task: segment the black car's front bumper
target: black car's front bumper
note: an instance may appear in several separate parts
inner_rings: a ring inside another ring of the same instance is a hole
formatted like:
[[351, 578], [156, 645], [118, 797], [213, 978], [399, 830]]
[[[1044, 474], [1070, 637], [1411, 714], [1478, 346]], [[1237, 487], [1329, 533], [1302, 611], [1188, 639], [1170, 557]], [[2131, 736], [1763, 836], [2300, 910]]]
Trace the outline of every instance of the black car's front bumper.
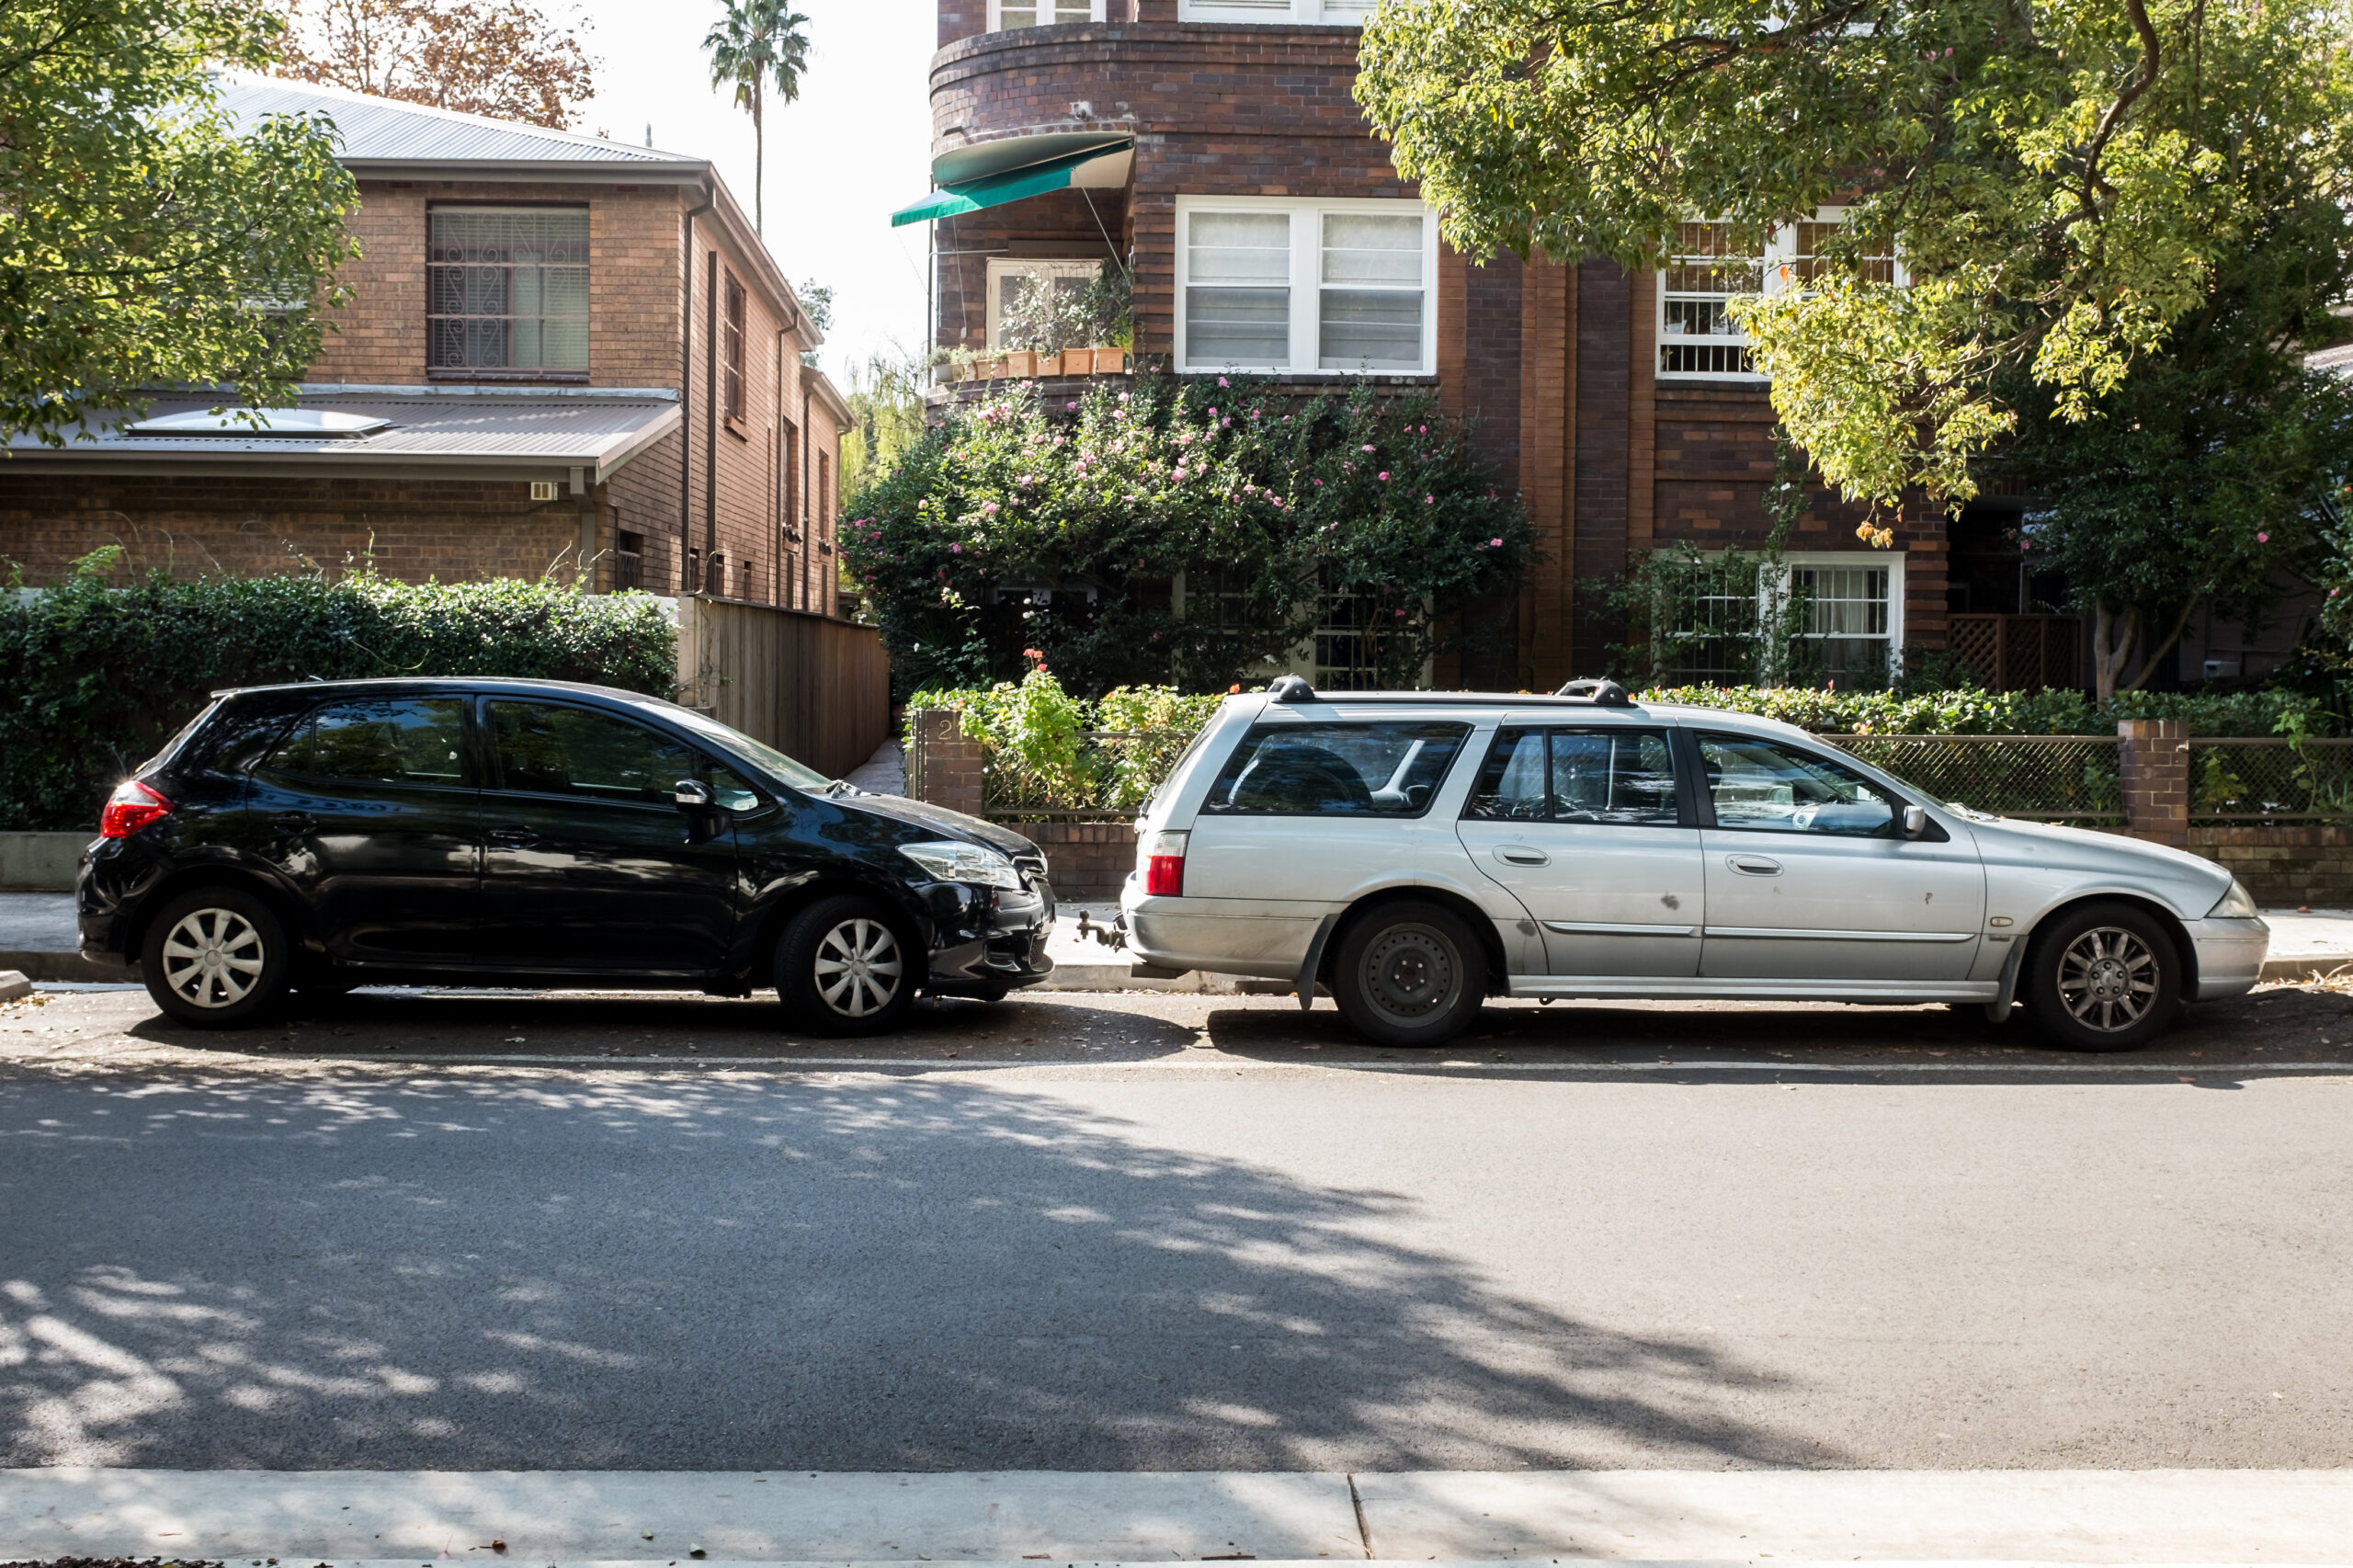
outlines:
[[1046, 949], [1055, 913], [1051, 890], [1040, 883], [1022, 891], [964, 887], [956, 888], [958, 908], [951, 918], [937, 919], [926, 989], [936, 994], [992, 995], [1043, 981], [1055, 967]]

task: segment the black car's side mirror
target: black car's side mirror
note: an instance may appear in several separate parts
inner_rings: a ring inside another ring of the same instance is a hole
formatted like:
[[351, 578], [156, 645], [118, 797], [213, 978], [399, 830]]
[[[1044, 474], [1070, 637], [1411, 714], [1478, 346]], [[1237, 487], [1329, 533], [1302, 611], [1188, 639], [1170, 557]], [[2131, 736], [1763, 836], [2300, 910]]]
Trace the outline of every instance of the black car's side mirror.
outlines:
[[681, 811], [705, 812], [714, 809], [716, 801], [713, 792], [709, 785], [696, 779], [680, 779], [675, 785], [675, 802]]
[[1901, 821], [1903, 835], [1907, 839], [1919, 839], [1928, 832], [1929, 819], [1924, 808], [1916, 805], [1907, 805], [1903, 808]]

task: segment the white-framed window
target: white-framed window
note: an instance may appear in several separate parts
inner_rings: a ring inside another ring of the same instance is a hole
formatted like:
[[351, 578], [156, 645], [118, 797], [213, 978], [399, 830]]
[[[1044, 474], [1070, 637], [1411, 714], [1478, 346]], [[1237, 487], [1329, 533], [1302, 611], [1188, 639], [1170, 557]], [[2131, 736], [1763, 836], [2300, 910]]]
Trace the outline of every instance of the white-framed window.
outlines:
[[[1661, 676], [1670, 684], [1742, 685], [1762, 680], [1830, 681], [1846, 689], [1878, 689], [1892, 683], [1904, 641], [1904, 551], [1845, 551], [1786, 555], [1776, 569], [1762, 568], [1756, 582], [1733, 581], [1728, 574], [1697, 584], [1682, 604], [1663, 608], [1668, 620]], [[1771, 635], [1768, 621], [1795, 607], [1803, 618], [1789, 633], [1791, 671], [1760, 668], [1782, 640]]]
[[1105, 0], [989, 0], [989, 31], [1005, 30], [1053, 24], [1106, 20]]
[[[1736, 294], [1779, 293], [1803, 287], [1816, 273], [1820, 243], [1838, 227], [1845, 209], [1826, 208], [1814, 218], [1779, 228], [1761, 253], [1733, 252], [1729, 224], [1695, 221], [1680, 225], [1677, 249], [1657, 278], [1657, 375], [1662, 379], [1735, 379], [1759, 381], [1746, 339], [1731, 319], [1728, 304]], [[1865, 258], [1866, 276], [1875, 281], [1902, 281], [1899, 261], [1893, 254]]]
[[1437, 225], [1421, 201], [1396, 200], [1178, 197], [1176, 324], [1178, 369], [1185, 372], [1432, 374], [1435, 370], [1434, 295], [1437, 268]]
[[1298, 24], [1361, 25], [1378, 0], [1180, 0], [1179, 17], [1180, 21]]
[[1098, 259], [1049, 259], [991, 257], [987, 264], [987, 347], [994, 352], [1006, 348], [1005, 326], [1007, 314], [1019, 309], [1025, 301], [1039, 290], [1050, 290], [1069, 300], [1085, 294], [1105, 265]]

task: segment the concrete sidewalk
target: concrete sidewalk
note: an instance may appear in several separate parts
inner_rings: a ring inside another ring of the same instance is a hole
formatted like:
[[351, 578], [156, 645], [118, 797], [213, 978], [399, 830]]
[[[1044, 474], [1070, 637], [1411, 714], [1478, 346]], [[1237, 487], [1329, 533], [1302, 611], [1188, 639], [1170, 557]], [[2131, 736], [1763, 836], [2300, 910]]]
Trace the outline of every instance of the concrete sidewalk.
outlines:
[[330, 1562], [337, 1568], [472, 1556], [532, 1563], [720, 1562], [1159, 1562], [1242, 1557], [1286, 1561], [1598, 1559], [1724, 1562], [1823, 1561], [2346, 1563], [2353, 1560], [2353, 1471], [1672, 1471], [1358, 1473], [996, 1471], [951, 1473], [182, 1471], [52, 1469], [0, 1471], [0, 1559], [121, 1555]]

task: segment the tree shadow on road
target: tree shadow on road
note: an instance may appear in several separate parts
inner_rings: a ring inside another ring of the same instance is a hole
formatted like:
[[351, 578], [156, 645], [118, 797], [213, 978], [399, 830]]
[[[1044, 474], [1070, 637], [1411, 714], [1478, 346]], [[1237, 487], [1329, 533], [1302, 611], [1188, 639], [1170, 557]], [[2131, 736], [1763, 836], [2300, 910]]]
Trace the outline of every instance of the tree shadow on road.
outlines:
[[1396, 1194], [1308, 1185], [1260, 1165], [1153, 1147], [1135, 1126], [1042, 1093], [973, 1084], [667, 1077], [658, 1081], [307, 1083], [0, 1085], [0, 1203], [11, 1234], [0, 1272], [0, 1463], [289, 1468], [1370, 1469], [1834, 1464], [1852, 1459], [1761, 1417], [1780, 1380], [1697, 1341], [1581, 1322], [1502, 1290], [1457, 1258], [1397, 1240], [1415, 1206]]

